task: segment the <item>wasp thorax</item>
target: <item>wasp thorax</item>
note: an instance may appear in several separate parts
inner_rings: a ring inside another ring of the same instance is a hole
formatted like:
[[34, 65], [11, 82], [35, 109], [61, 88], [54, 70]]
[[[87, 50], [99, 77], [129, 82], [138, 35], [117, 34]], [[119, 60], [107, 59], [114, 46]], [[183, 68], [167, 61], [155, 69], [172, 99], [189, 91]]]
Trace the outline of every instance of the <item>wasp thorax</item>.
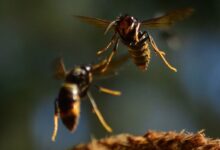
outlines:
[[67, 74], [66, 79], [65, 81], [69, 83], [71, 83], [80, 84], [84, 82], [90, 82], [91, 71], [91, 67], [89, 66], [77, 66], [75, 67]]
[[90, 84], [92, 81], [92, 77], [91, 66], [87, 65], [88, 66], [77, 66], [72, 69], [67, 75], [66, 78], [65, 83], [72, 84], [76, 84], [78, 86], [79, 90], [79, 94], [80, 96], [84, 96], [86, 94]]

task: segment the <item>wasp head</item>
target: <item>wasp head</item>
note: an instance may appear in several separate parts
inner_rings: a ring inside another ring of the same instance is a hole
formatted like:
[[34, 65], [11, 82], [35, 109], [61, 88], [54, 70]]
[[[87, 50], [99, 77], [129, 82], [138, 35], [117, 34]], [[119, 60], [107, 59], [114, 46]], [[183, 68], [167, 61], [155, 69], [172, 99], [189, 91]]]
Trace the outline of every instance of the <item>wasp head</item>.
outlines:
[[135, 25], [137, 22], [137, 20], [132, 16], [126, 15], [122, 15], [120, 16], [116, 19], [117, 21], [116, 20], [117, 25], [116, 30], [122, 35], [127, 35], [130, 31], [134, 29]]

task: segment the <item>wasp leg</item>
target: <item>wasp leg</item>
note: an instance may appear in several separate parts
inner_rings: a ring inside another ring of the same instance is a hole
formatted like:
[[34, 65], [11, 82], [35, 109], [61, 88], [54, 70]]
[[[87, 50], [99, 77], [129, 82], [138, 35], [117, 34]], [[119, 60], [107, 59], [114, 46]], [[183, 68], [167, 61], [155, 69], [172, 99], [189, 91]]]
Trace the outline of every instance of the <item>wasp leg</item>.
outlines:
[[149, 35], [149, 37], [150, 43], [154, 50], [161, 58], [167, 67], [171, 69], [172, 71], [177, 72], [177, 69], [170, 64], [168, 62], [164, 56], [165, 54], [165, 52], [161, 51], [157, 46], [152, 37], [152, 36]]
[[107, 45], [107, 46], [98, 51], [97, 50], [97, 55], [101, 55], [103, 52], [107, 51], [107, 48], [108, 50], [110, 46], [115, 43], [116, 33], [114, 33], [113, 38], [112, 36], [111, 40]]
[[107, 59], [107, 61], [104, 68], [103, 68], [101, 72], [105, 72], [107, 69], [113, 57], [116, 53], [118, 46], [119, 42], [119, 38], [117, 38], [113, 49], [110, 55]]
[[[134, 44], [137, 45], [137, 43], [139, 47], [140, 46], [144, 44], [145, 42], [149, 40], [149, 36], [147, 32], [145, 31], [141, 32], [139, 32], [139, 36], [138, 39], [139, 37], [138, 41], [139, 42]], [[147, 35], [147, 36], [146, 37], [146, 35]], [[134, 45], [133, 44], [133, 46], [134, 46]]]
[[112, 132], [112, 128], [107, 124], [99, 110], [95, 102], [95, 101], [89, 91], [87, 94], [90, 101], [94, 110], [94, 111], [96, 114], [99, 120], [102, 125], [108, 132]]
[[98, 72], [99, 73], [102, 69], [103, 68], [104, 68], [107, 62], [107, 59], [106, 58], [104, 59], [100, 62], [98, 64], [94, 64], [92, 67], [92, 69], [93, 73], [97, 73]]
[[140, 23], [138, 23], [137, 27], [135, 29], [135, 38], [134, 36], [136, 43], [135, 41], [135, 45], [140, 41], [138, 36], [139, 34]]
[[[140, 33], [140, 35], [139, 35], [139, 40], [138, 43], [135, 43], [135, 45], [137, 45], [137, 46], [142, 46], [145, 42], [148, 41], [149, 38], [148, 35], [146, 36], [147, 32], [146, 31]], [[138, 44], [138, 45], [137, 44]]]
[[121, 94], [121, 92], [119, 91], [113, 90], [99, 86], [97, 86], [100, 92], [101, 92], [115, 96], [120, 96]]
[[[145, 31], [143, 31], [140, 36], [139, 39], [140, 44], [141, 42], [145, 42], [148, 37], [148, 36], [147, 32]], [[147, 36], [145, 35], [147, 34]]]
[[54, 128], [53, 133], [51, 139], [53, 141], [55, 141], [58, 129], [58, 111], [57, 100], [55, 100], [55, 107], [54, 120]]

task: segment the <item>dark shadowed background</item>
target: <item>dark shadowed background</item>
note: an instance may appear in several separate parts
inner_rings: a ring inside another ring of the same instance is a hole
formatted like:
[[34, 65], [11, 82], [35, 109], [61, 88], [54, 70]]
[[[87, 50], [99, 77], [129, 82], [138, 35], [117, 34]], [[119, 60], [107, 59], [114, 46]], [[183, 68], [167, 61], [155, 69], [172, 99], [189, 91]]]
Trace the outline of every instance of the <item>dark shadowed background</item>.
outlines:
[[[65, 149], [82, 142], [86, 142], [93, 137], [100, 138], [109, 135], [100, 124], [95, 115], [91, 111], [91, 107], [87, 99], [82, 102], [80, 124], [74, 134], [69, 133], [60, 121], [57, 140], [54, 144], [50, 139], [53, 129], [53, 104], [62, 82], [54, 79], [51, 64], [56, 57], [63, 56], [66, 65], [69, 69], [76, 64], [83, 64], [97, 62], [96, 51], [104, 46], [110, 40], [111, 34], [103, 36], [103, 30], [82, 23], [72, 17], [72, 15], [85, 15], [108, 19], [112, 20], [122, 13], [127, 13], [135, 16], [140, 19], [147, 19], [169, 10], [190, 6], [196, 10], [192, 17], [178, 23], [171, 29], [166, 31], [149, 30], [159, 47], [167, 53], [167, 59], [178, 69], [177, 73], [170, 71], [154, 53], [148, 71], [142, 72], [130, 61], [121, 68], [117, 76], [98, 81], [99, 85], [115, 89], [122, 90], [123, 96], [115, 97], [103, 94], [92, 88], [92, 92], [101, 111], [114, 130], [114, 134], [128, 132], [134, 134], [143, 134], [149, 129], [169, 131], [174, 130], [179, 131], [183, 129], [187, 131], [194, 132], [204, 129], [207, 135], [213, 137], [220, 137], [220, 98], [220, 23], [220, 0], [211, 0], [204, 2], [197, 0], [192, 2], [168, 0], [142, 0], [138, 1], [132, 0], [122, 1], [110, 0], [95, 1], [83, 0], [79, 1], [69, 0], [42, 0], [34, 1], [22, 0], [18, 1], [14, 0], [0, 2], [0, 89], [1, 93], [0, 108], [1, 117], [0, 130], [0, 149], [32, 150], [46, 150], [51, 149], [56, 150]], [[119, 54], [126, 53], [127, 48], [120, 43]]]

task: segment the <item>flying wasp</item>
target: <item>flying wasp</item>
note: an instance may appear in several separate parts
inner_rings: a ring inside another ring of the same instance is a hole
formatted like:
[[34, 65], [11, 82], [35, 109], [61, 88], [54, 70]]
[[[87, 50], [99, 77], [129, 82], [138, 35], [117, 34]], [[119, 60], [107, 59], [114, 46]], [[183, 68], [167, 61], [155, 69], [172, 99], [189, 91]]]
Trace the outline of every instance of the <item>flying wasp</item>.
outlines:
[[[108, 132], [112, 132], [112, 128], [109, 126], [100, 112], [89, 90], [90, 87], [93, 82], [93, 78], [95, 77], [107, 75], [107, 72], [103, 74], [101, 71], [108, 61], [106, 59], [97, 64], [91, 65], [82, 65], [73, 67], [71, 70], [67, 71], [61, 58], [60, 58], [55, 61], [55, 77], [58, 79], [64, 79], [64, 82], [61, 87], [57, 98], [54, 104], [55, 108], [54, 119], [54, 130], [51, 139], [54, 142], [56, 137], [58, 128], [58, 122], [59, 116], [63, 123], [69, 131], [73, 131], [76, 129], [80, 115], [80, 103], [82, 99], [87, 96], [92, 104], [93, 109], [99, 120], [103, 126]], [[129, 57], [124, 55], [117, 60], [113, 62], [109, 67], [113, 70], [127, 60]], [[117, 96], [121, 95], [121, 92], [112, 90], [96, 85], [100, 92], [112, 95]]]
[[113, 49], [110, 55], [108, 56], [106, 66], [102, 70], [102, 72], [106, 71], [113, 57], [116, 53], [120, 39], [129, 49], [128, 51], [130, 56], [135, 64], [142, 70], [147, 70], [150, 61], [151, 55], [151, 49], [153, 49], [160, 57], [168, 68], [175, 72], [178, 70], [168, 62], [165, 57], [165, 52], [159, 49], [154, 40], [152, 36], [146, 31], [141, 31], [139, 28], [144, 27], [148, 29], [162, 28], [171, 26], [177, 21], [183, 20], [185, 18], [191, 15], [194, 10], [191, 8], [184, 8], [169, 12], [162, 16], [146, 20], [140, 21], [134, 17], [129, 15], [121, 15], [112, 21], [95, 18], [83, 16], [74, 16], [82, 21], [96, 26], [105, 28], [105, 35], [110, 29], [114, 29], [114, 33], [112, 37], [110, 42], [103, 48], [96, 53], [99, 55], [106, 51], [109, 47], [113, 45]]

